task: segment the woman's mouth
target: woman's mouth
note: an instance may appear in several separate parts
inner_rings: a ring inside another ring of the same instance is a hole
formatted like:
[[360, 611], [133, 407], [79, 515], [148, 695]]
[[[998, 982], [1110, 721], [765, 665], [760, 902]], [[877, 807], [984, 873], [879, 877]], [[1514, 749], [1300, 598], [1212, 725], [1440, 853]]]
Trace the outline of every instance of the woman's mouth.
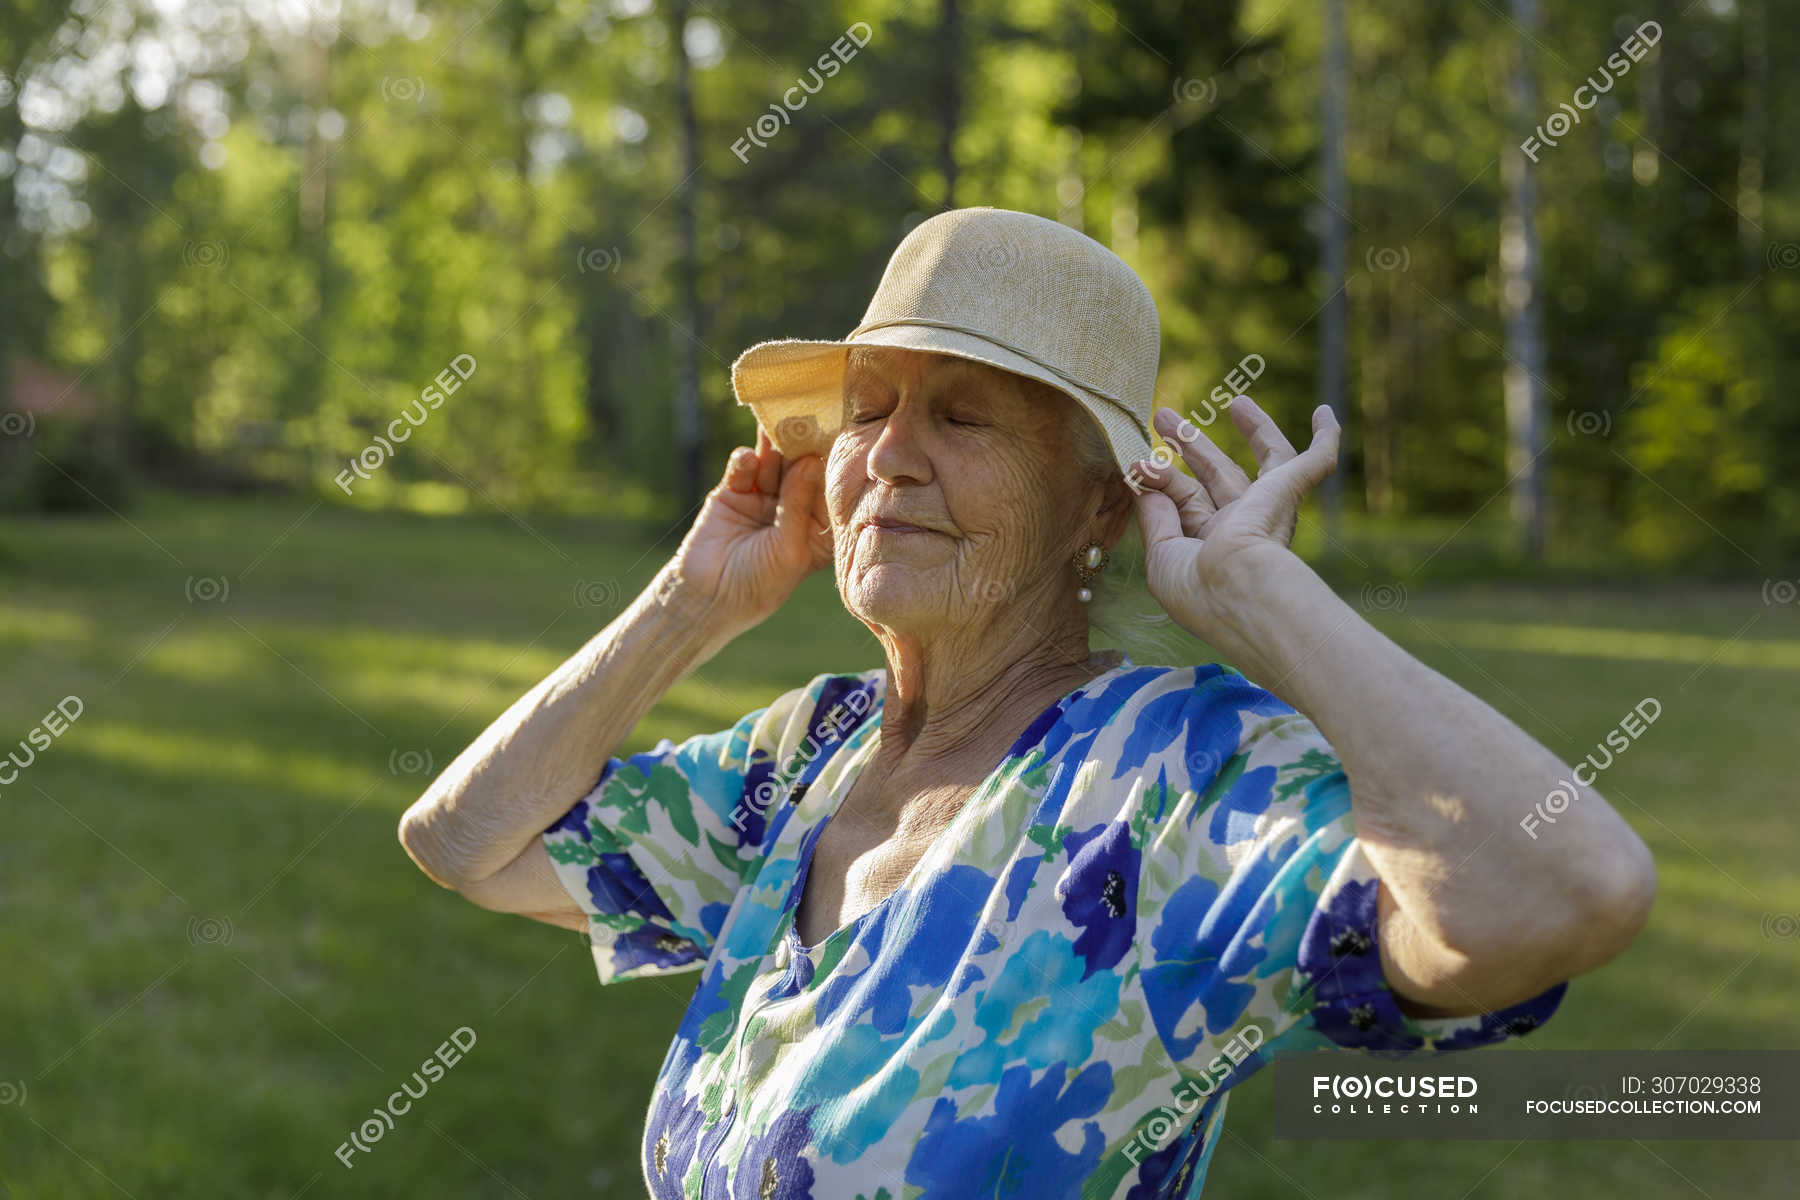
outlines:
[[866, 521], [866, 527], [890, 534], [915, 533], [929, 533], [934, 531], [918, 525], [884, 517], [872, 517]]

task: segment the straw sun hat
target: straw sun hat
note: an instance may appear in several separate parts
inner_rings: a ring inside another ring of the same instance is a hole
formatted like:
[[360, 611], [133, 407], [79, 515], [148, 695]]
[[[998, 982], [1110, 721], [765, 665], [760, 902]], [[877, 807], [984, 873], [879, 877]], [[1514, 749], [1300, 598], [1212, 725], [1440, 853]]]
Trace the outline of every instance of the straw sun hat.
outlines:
[[1160, 324], [1152, 296], [1135, 272], [1108, 248], [1068, 226], [1032, 214], [985, 207], [948, 210], [919, 223], [897, 246], [860, 324], [841, 341], [782, 339], [753, 345], [732, 364], [732, 382], [737, 401], [750, 407], [778, 450], [789, 457], [825, 452], [842, 423], [842, 384], [849, 347], [862, 345], [895, 347], [941, 353], [981, 362], [1046, 383], [1078, 400], [1102, 428], [1123, 471], [1150, 455], [1149, 427], [1160, 347]]

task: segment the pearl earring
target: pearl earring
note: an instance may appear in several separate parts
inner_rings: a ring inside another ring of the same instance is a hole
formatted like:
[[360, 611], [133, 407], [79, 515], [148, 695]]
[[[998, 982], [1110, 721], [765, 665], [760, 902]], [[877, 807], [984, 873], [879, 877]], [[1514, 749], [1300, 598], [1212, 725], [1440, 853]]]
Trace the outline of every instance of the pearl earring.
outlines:
[[1093, 595], [1090, 585], [1094, 579], [1106, 566], [1110, 557], [1105, 547], [1097, 541], [1091, 541], [1074, 557], [1073, 564], [1081, 584], [1077, 594], [1079, 601], [1085, 604], [1091, 602]]

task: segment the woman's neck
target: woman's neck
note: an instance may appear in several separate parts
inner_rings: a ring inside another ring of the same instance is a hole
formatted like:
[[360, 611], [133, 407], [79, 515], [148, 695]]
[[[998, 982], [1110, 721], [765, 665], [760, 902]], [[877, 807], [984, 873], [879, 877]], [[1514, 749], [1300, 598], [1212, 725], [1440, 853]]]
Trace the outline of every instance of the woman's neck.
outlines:
[[1051, 635], [1023, 620], [993, 622], [977, 641], [952, 635], [930, 638], [877, 629], [887, 657], [887, 678], [881, 720], [881, 739], [874, 763], [880, 777], [931, 771], [935, 767], [979, 767], [983, 776], [1029, 722], [1057, 699], [1083, 685], [1113, 664], [1089, 654], [1085, 620], [1066, 621]]

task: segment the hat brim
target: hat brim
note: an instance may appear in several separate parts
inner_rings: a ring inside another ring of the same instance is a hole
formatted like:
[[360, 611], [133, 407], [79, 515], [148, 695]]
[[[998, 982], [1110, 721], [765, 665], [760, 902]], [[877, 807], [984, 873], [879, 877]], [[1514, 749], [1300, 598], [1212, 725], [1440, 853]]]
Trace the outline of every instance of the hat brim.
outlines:
[[737, 401], [750, 408], [778, 451], [790, 459], [810, 454], [825, 455], [842, 424], [842, 387], [848, 352], [852, 346], [885, 346], [943, 354], [978, 362], [1040, 381], [1072, 397], [1086, 409], [1102, 430], [1123, 473], [1152, 454], [1147, 428], [1121, 405], [1062, 378], [1036, 362], [976, 335], [937, 326], [894, 324], [870, 330], [844, 341], [784, 339], [760, 343], [743, 352], [731, 367], [732, 384]]

